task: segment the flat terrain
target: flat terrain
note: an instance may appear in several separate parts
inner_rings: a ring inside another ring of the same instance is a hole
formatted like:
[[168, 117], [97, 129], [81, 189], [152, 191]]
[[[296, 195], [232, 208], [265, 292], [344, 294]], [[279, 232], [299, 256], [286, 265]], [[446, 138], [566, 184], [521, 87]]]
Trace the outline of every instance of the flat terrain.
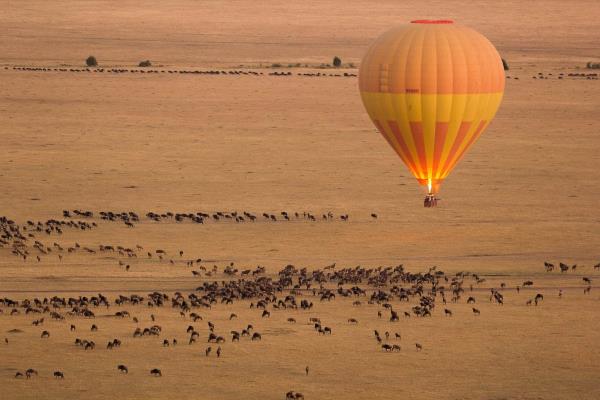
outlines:
[[[12, 307], [0, 307], [0, 340], [7, 336], [8, 344], [0, 343], [0, 389], [2, 398], [149, 398], [280, 399], [290, 390], [302, 392], [307, 399], [417, 398], [468, 399], [540, 399], [599, 398], [600, 344], [598, 340], [599, 272], [591, 267], [600, 261], [598, 97], [599, 81], [568, 75], [586, 73], [585, 63], [598, 60], [597, 16], [595, 1], [481, 2], [477, 7], [466, 1], [423, 2], [241, 2], [170, 1], [148, 4], [125, 0], [110, 8], [105, 1], [0, 2], [0, 212], [23, 227], [29, 221], [63, 220], [62, 210], [92, 210], [94, 218], [72, 217], [98, 226], [88, 230], [65, 228], [62, 235], [40, 232], [28, 240], [28, 260], [12, 255], [10, 245], [0, 249], [0, 296], [16, 299], [105, 294], [111, 301], [120, 294], [181, 291], [187, 295], [203, 282], [224, 279], [223, 268], [231, 262], [241, 270], [263, 265], [270, 277], [287, 264], [308, 268], [403, 265], [411, 272], [426, 272], [433, 264], [450, 275], [467, 270], [487, 279], [473, 288], [481, 316], [474, 317], [465, 297], [449, 305], [455, 316], [445, 318], [440, 300], [431, 318], [407, 318], [391, 324], [381, 303], [352, 307], [352, 298], [321, 302], [309, 292], [301, 296], [316, 303], [312, 311], [274, 310], [267, 320], [245, 300], [200, 311], [205, 321], [195, 324], [202, 337], [196, 345], [187, 345], [189, 320], [170, 307], [124, 306], [140, 323], [106, 316], [122, 308], [98, 309], [95, 321], [74, 317], [32, 326], [39, 315], [9, 315]], [[356, 68], [369, 43], [389, 26], [418, 18], [452, 18], [487, 35], [510, 65], [504, 100], [494, 121], [442, 187], [439, 209], [422, 208], [423, 191], [369, 121], [358, 96]], [[208, 219], [204, 224], [146, 219], [145, 213], [237, 211], [257, 214], [257, 222]], [[204, 355], [207, 319], [226, 337], [221, 358]], [[372, 330], [402, 332], [401, 353], [383, 353], [373, 336]], [[230, 343], [229, 331], [251, 323], [264, 335], [261, 342]], [[136, 212], [142, 220], [133, 227], [99, 219], [99, 211]], [[151, 326], [151, 312], [163, 328], [160, 338], [131, 338], [135, 326]], [[137, 248], [137, 258], [98, 252], [100, 244]], [[576, 271], [544, 273], [543, 261], [577, 264]], [[334, 330], [332, 336], [317, 335], [308, 317], [319, 317]], [[488, 301], [490, 288], [498, 288], [506, 282], [504, 307]], [[114, 69], [138, 71], [137, 62], [150, 58], [157, 73], [110, 72]], [[98, 58], [102, 71], [84, 72], [83, 62], [90, 53]], [[99, 347], [89, 352], [72, 344], [76, 337], [95, 340]], [[336, 54], [345, 62], [341, 69], [319, 68]], [[32, 367], [41, 374], [31, 379], [14, 379], [15, 373]], [[191, 275], [201, 265], [219, 268], [215, 276]], [[407, 311], [418, 302], [412, 297], [409, 304], [390, 301], [395, 310]], [[121, 349], [104, 350], [107, 339], [122, 338]], [[32, 248], [35, 239], [54, 250], [48, 255]], [[546, 297], [538, 307], [524, 304], [539, 292]], [[163, 338], [179, 338], [177, 347], [162, 348]], [[119, 376], [116, 365], [127, 364], [131, 373]], [[593, 289], [585, 295], [583, 277], [591, 278]], [[534, 282], [533, 288], [515, 292], [526, 279]], [[52, 378], [54, 369], [65, 372], [65, 381]], [[149, 370], [162, 369], [163, 378], [151, 378]], [[316, 222], [302, 218], [303, 211], [315, 214]], [[228, 74], [178, 73], [219, 70]], [[261, 213], [276, 214], [278, 221], [267, 221]], [[168, 254], [159, 261], [155, 249], [164, 249]], [[65, 250], [77, 242], [81, 247], [70, 254]], [[54, 241], [65, 249], [60, 260]], [[49, 339], [39, 338], [43, 329], [52, 333]], [[282, 220], [281, 211], [290, 213], [291, 221]], [[326, 222], [320, 216], [330, 212], [335, 216]], [[99, 326], [98, 332], [88, 332], [92, 322]], [[203, 260], [188, 268], [187, 260]], [[425, 348], [417, 353], [415, 341]]]

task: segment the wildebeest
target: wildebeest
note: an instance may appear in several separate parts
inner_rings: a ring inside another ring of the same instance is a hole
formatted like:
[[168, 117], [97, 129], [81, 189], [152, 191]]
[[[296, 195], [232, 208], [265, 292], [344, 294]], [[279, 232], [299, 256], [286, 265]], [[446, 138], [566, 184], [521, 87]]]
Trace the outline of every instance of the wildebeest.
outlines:
[[120, 364], [122, 365], [118, 365], [117, 369], [121, 372], [127, 374], [128, 374], [128, 368], [124, 365]]
[[149, 371], [152, 376], [161, 377], [162, 377], [162, 373], [160, 369], [156, 368], [153, 369]]
[[31, 378], [34, 374], [35, 375], [37, 376], [38, 374], [37, 370], [30, 368], [26, 370], [25, 374], [27, 379]]
[[54, 374], [53, 374], [55, 378], [57, 378], [64, 379], [64, 375], [63, 372], [59, 371], [54, 371]]

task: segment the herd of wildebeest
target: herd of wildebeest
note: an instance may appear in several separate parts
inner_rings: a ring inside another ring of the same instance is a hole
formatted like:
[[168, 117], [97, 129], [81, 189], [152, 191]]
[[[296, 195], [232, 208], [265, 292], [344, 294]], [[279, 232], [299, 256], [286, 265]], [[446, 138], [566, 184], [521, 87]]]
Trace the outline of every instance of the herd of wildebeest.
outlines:
[[4, 70], [20, 71], [27, 72], [54, 72], [65, 73], [124, 74], [141, 74], [145, 75], [164, 74], [191, 75], [230, 76], [251, 76], [255, 77], [264, 76], [291, 77], [291, 76], [312, 77], [355, 77], [358, 75], [353, 72], [340, 72], [328, 73], [324, 71], [314, 72], [299, 72], [294, 74], [290, 71], [281, 71], [263, 72], [262, 70], [242, 69], [212, 70], [198, 70], [166, 69], [152, 69], [142, 68], [138, 69], [132, 68], [104, 68], [72, 67], [68, 68], [62, 67], [45, 67], [23, 66], [15, 66], [11, 67], [5, 66]]
[[[140, 245], [130, 247], [111, 244], [81, 245], [61, 245], [57, 241], [65, 230], [86, 231], [97, 228], [106, 223], [123, 223], [132, 229], [142, 223], [191, 223], [195, 224], [220, 223], [321, 223], [348, 222], [349, 214], [299, 212], [255, 213], [246, 211], [181, 213], [173, 212], [138, 214], [134, 212], [63, 210], [62, 219], [30, 221], [20, 224], [6, 217], [0, 217], [0, 258], [5, 256], [18, 263], [40, 262], [55, 255], [53, 262], [63, 262], [63, 258], [75, 253], [82, 256], [108, 255], [128, 272], [134, 259], [138, 262], [167, 262], [189, 268], [198, 287], [187, 293], [180, 291], [170, 293], [159, 291], [143, 294], [120, 294], [111, 298], [102, 294], [72, 297], [36, 297], [20, 299], [0, 298], [0, 319], [24, 314], [32, 317], [31, 324], [40, 328], [40, 341], [67, 330], [82, 334], [72, 342], [84, 351], [96, 352], [96, 345], [112, 351], [142, 337], [157, 337], [161, 346], [165, 347], [206, 343], [205, 357], [221, 357], [224, 351], [223, 343], [259, 342], [269, 337], [255, 329], [252, 323], [245, 323], [238, 329], [225, 332], [203, 315], [202, 311], [237, 302], [256, 312], [256, 317], [267, 321], [273, 312], [285, 312], [287, 324], [297, 324], [302, 314], [318, 335], [335, 335], [334, 329], [315, 315], [320, 303], [342, 298], [352, 302], [353, 307], [373, 307], [373, 319], [394, 323], [403, 318], [429, 318], [437, 314], [453, 318], [453, 304], [468, 303], [474, 317], [482, 315], [478, 303], [486, 302], [504, 305], [505, 297], [527, 291], [526, 305], [537, 306], [544, 302], [544, 294], [537, 290], [532, 279], [510, 286], [500, 281], [497, 287], [487, 287], [485, 277], [469, 272], [446, 274], [435, 265], [419, 273], [410, 272], [402, 265], [367, 267], [339, 267], [334, 263], [321, 268], [312, 269], [287, 265], [275, 273], [261, 266], [241, 267], [232, 262], [209, 266], [206, 260], [187, 257], [182, 250], [148, 249]], [[94, 342], [93, 335], [102, 325], [95, 319], [98, 314], [134, 323], [128, 337], [116, 337], [105, 344]], [[182, 321], [181, 333], [185, 332], [185, 340], [160, 338], [162, 328], [153, 311], [159, 309], [178, 313]], [[590, 273], [580, 279], [585, 295], [593, 288], [591, 274], [600, 269], [600, 263], [590, 267], [545, 261], [544, 268], [548, 274], [558, 270], [562, 275], [584, 270]], [[382, 353], [402, 352], [402, 335], [397, 331], [374, 332], [373, 336]], [[144, 327], [131, 309], [145, 307], [149, 310], [152, 324]], [[29, 368], [15, 374], [16, 379], [33, 379], [39, 374], [35, 368]], [[158, 365], [151, 365], [146, 371], [150, 376], [161, 377], [163, 373]], [[129, 374], [127, 365], [114, 363], [115, 373]], [[303, 393], [288, 391], [285, 399], [304, 399]], [[52, 372], [56, 379], [68, 378], [68, 372], [59, 369]], [[362, 322], [350, 315], [346, 322], [352, 326]], [[420, 352], [424, 346], [417, 341], [410, 345]], [[47, 320], [65, 322], [46, 327]], [[371, 213], [370, 220], [378, 221], [377, 213]], [[6, 336], [3, 343], [9, 347], [12, 341]], [[238, 316], [231, 312], [228, 320], [236, 320]], [[562, 289], [554, 293], [562, 298]], [[304, 369], [309, 375], [309, 365]]]
[[[184, 75], [237, 76], [252, 76], [256, 77], [263, 76], [292, 77], [292, 76], [309, 77], [357, 77], [356, 72], [327, 72], [323, 71], [315, 72], [300, 72], [294, 73], [290, 71], [280, 70], [265, 73], [261, 70], [246, 69], [198, 70], [166, 69], [131, 68], [115, 67], [111, 68], [77, 67], [69, 67], [17, 66], [5, 66], [4, 70], [28, 72], [57, 72], [61, 73], [126, 74], [149, 75], [161, 74]], [[531, 77], [534, 79], [575, 79], [598, 80], [598, 73], [592, 72], [582, 72], [560, 73], [556, 74], [550, 73], [539, 72]], [[518, 76], [507, 75], [505, 78], [519, 80]]]

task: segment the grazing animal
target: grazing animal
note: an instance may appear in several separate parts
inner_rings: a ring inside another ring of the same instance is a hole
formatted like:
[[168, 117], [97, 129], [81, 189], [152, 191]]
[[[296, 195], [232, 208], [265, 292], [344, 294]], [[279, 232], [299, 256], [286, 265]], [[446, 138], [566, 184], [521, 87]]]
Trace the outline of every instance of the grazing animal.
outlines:
[[63, 372], [59, 371], [55, 371], [53, 375], [54, 375], [55, 379], [56, 378], [64, 379], [64, 375]]
[[536, 306], [537, 306], [539, 301], [543, 301], [544, 298], [543, 295], [538, 293], [535, 297], [534, 300]]
[[472, 308], [472, 311], [475, 316], [479, 316], [480, 314], [480, 310], [476, 308]]
[[561, 272], [562, 273], [567, 272], [569, 270], [569, 266], [561, 262], [560, 261], [559, 265]]
[[160, 369], [156, 368], [155, 368], [151, 370], [150, 373], [152, 376], [161, 377], [162, 377], [162, 373]]
[[421, 351], [423, 348], [421, 344], [419, 343], [415, 343], [416, 351]]
[[44, 330], [41, 335], [41, 338], [48, 338], [50, 337], [50, 333], [48, 331]]
[[122, 373], [128, 374], [128, 368], [124, 365], [120, 364], [122, 365], [118, 365], [117, 369]]
[[447, 309], [444, 309], [444, 311], [445, 315], [451, 317], [453, 315], [451, 310]]
[[251, 340], [254, 341], [260, 341], [262, 338], [260, 333], [256, 332], [252, 335], [252, 336]]
[[309, 366], [306, 366], [305, 369], [306, 374], [308, 377], [309, 371]]

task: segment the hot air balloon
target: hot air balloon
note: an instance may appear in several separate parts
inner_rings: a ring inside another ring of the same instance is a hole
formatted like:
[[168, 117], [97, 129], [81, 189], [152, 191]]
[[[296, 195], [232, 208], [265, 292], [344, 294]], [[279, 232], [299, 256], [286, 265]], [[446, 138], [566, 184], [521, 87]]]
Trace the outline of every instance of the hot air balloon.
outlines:
[[434, 207], [437, 203], [436, 195], [442, 183], [489, 124], [501, 103], [505, 81], [502, 60], [492, 43], [482, 35], [470, 28], [456, 24], [449, 20], [415, 20], [410, 23], [395, 27], [381, 35], [369, 48], [361, 63], [359, 73], [359, 87], [362, 100], [368, 114], [376, 127], [422, 186], [427, 186], [428, 191], [424, 203], [425, 207]]

